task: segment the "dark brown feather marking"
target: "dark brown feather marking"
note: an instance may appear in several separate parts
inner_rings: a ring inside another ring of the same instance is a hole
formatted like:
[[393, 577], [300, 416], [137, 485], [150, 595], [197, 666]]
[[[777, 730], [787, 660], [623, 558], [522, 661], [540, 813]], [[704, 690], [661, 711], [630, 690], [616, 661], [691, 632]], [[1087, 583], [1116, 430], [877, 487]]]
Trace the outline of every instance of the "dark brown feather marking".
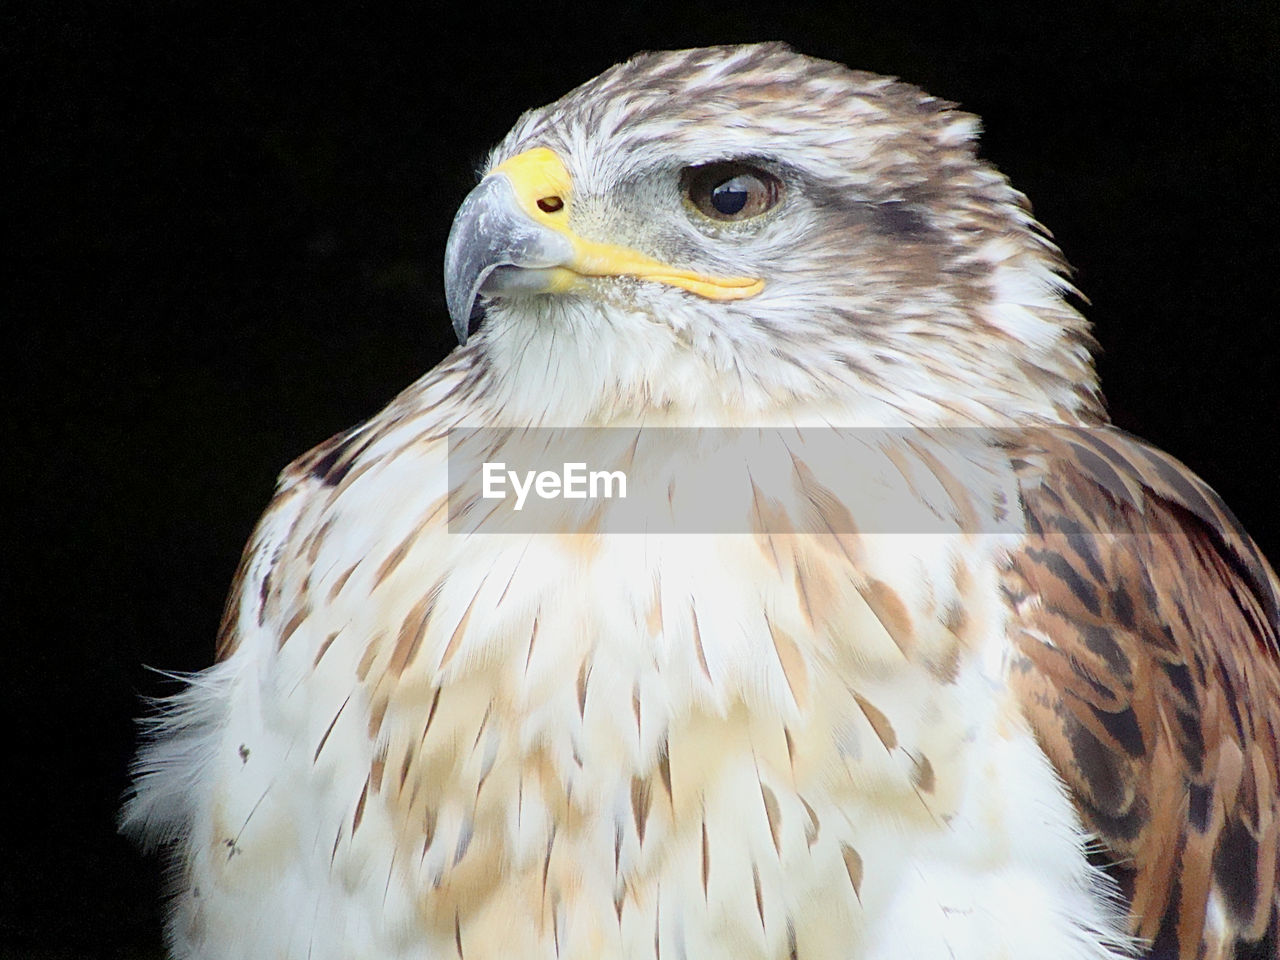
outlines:
[[936, 783], [935, 775], [932, 765], [927, 756], [921, 754], [912, 756], [913, 765], [912, 770], [912, 782], [920, 790], [926, 793], [930, 793], [935, 789]]
[[366, 680], [378, 655], [381, 648], [382, 635], [378, 634], [366, 641], [365, 648], [356, 666], [356, 678], [362, 683]]
[[533, 621], [528, 642], [525, 665], [526, 672], [528, 671], [537, 638], [539, 623], [539, 615], [536, 614]]
[[[440, 669], [444, 668], [452, 659], [466, 633], [468, 623], [477, 599], [487, 580], [487, 575], [477, 587], [465, 610], [454, 629], [444, 651], [441, 656]], [[422, 632], [418, 639], [419, 644], [425, 633], [426, 621], [430, 616], [429, 609], [423, 622]], [[416, 652], [416, 644], [414, 650], [409, 653], [407, 663], [412, 661], [413, 652]]]
[[585, 718], [585, 707], [592, 664], [591, 658], [586, 657], [581, 662], [577, 676], [576, 688], [577, 694], [577, 701], [580, 719]]
[[896, 733], [886, 715], [860, 695], [854, 693], [854, 699], [884, 747], [888, 750], [893, 750], [898, 744]]
[[429, 806], [424, 809], [423, 818], [423, 857], [430, 848], [434, 840], [435, 835], [438, 822], [438, 812], [433, 808]]
[[380, 733], [382, 725], [389, 706], [389, 694], [380, 694], [375, 698], [371, 707], [368, 729], [368, 736], [370, 740], [376, 740]]
[[557, 831], [557, 825], [553, 823], [550, 830], [546, 847], [542, 872], [541, 882], [542, 898], [544, 902], [546, 900], [549, 869], [555, 843]]
[[1101, 611], [1097, 590], [1076, 570], [1062, 553], [1048, 550], [1027, 548], [1027, 554], [1031, 560], [1044, 566], [1049, 574], [1056, 578], [1063, 586], [1067, 587], [1078, 602], [1092, 615], [1098, 616]]
[[403, 538], [378, 567], [373, 577], [372, 588], [375, 589], [383, 583], [398, 567], [407, 555], [410, 549], [422, 534], [416, 527], [410, 534]]
[[369, 790], [369, 783], [367, 778], [362, 789], [353, 815], [351, 831], [353, 837], [358, 829], [363, 819], [367, 799]]
[[329, 602], [333, 602], [340, 594], [348, 581], [360, 564], [357, 562], [349, 567], [335, 580], [328, 593], [327, 598]]
[[704, 900], [708, 897], [708, 893], [710, 858], [708, 836], [706, 823], [704, 818], [701, 823], [701, 880], [704, 893]]
[[336, 724], [350, 700], [350, 695], [343, 702], [328, 725], [315, 750], [313, 756], [313, 763], [317, 760]]
[[387, 669], [392, 677], [399, 677], [415, 657], [428, 629], [433, 611], [444, 585], [443, 580], [439, 580], [418, 601], [402, 623]]
[[294, 612], [281, 631], [278, 641], [278, 647], [283, 648], [286, 643], [297, 630], [310, 614], [310, 608], [305, 605], [294, 611]]
[[493, 702], [490, 700], [482, 717], [473, 740], [471, 749], [474, 752], [478, 746], [486, 728], [487, 728], [493, 711]]
[[310, 475], [326, 486], [335, 487], [341, 482], [359, 455], [368, 444], [368, 438], [364, 438], [364, 442], [357, 443], [366, 428], [364, 424], [339, 434], [311, 452], [310, 456], [314, 458], [308, 466]]
[[343, 827], [340, 824], [336, 833], [334, 842], [331, 849], [330, 867], [332, 867], [336, 859], [336, 853], [341, 839]]
[[669, 754], [666, 737], [664, 737], [658, 760], [658, 767], [660, 780], [668, 797], [669, 804], [674, 810], [674, 799], [673, 795]]
[[313, 668], [317, 666], [323, 658], [339, 635], [341, 631], [336, 631], [329, 634], [319, 647], [312, 663]]
[[420, 743], [425, 741], [437, 711], [443, 687], [437, 687], [433, 696], [421, 737]]
[[859, 853], [851, 845], [841, 842], [841, 851], [849, 880], [856, 897], [861, 904], [860, 889], [863, 879], [863, 862]]
[[915, 633], [910, 613], [899, 595], [887, 584], [878, 580], [870, 580], [860, 592], [869, 607], [904, 656], [911, 657], [916, 645]]
[[273, 591], [272, 587], [274, 567], [264, 573], [258, 592], [258, 607], [257, 622], [260, 627], [265, 625], [268, 606], [271, 600]]
[[411, 745], [406, 749], [402, 758], [398, 779], [398, 789], [403, 792], [409, 773], [413, 766], [416, 755], [415, 751]]
[[782, 672], [795, 703], [802, 712], [806, 709], [808, 701], [808, 672], [803, 655], [794, 640], [786, 632], [775, 626], [771, 619], [766, 615], [765, 619]]
[[638, 683], [633, 685], [632, 704], [632, 712], [636, 728], [638, 741], [642, 734], [641, 711], [641, 699], [639, 686]]
[[331, 515], [304, 540], [301, 546], [307, 562], [313, 569], [318, 559], [320, 549], [336, 522], [336, 518]]
[[806, 841], [810, 849], [816, 841], [820, 832], [820, 821], [816, 812], [813, 808], [803, 796], [798, 797], [804, 808], [808, 817], [808, 822], [805, 826]]
[[776, 852], [780, 855], [780, 822], [781, 816], [779, 804], [773, 791], [767, 786], [761, 782], [760, 787], [763, 804], [772, 842]]
[[647, 778], [633, 777], [631, 783], [631, 803], [634, 822], [639, 844], [643, 845], [652, 800], [651, 789], [651, 781]]
[[1258, 862], [1258, 844], [1246, 823], [1238, 819], [1225, 823], [1213, 857], [1213, 873], [1217, 887], [1232, 918], [1244, 928], [1252, 925], [1255, 912], [1261, 905], [1255, 901], [1255, 891], [1258, 881], [1255, 866]]

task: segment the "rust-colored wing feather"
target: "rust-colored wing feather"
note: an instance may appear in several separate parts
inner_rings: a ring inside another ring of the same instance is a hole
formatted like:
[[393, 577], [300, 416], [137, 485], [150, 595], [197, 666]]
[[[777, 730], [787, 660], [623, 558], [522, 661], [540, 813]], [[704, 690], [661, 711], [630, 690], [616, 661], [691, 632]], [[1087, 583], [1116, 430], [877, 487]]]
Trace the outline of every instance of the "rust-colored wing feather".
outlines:
[[1032, 537], [1012, 558], [1005, 583], [1015, 612], [1013, 641], [1022, 658], [1014, 671], [1025, 712], [1048, 755], [1072, 791], [1085, 822], [1102, 840], [1098, 858], [1118, 880], [1131, 908], [1133, 931], [1153, 942], [1148, 957], [1185, 959], [1275, 957], [1280, 796], [1280, 585], [1264, 558], [1217, 496], [1180, 463], [1117, 430], [1048, 431], [1015, 453], [1024, 472], [1021, 492]]

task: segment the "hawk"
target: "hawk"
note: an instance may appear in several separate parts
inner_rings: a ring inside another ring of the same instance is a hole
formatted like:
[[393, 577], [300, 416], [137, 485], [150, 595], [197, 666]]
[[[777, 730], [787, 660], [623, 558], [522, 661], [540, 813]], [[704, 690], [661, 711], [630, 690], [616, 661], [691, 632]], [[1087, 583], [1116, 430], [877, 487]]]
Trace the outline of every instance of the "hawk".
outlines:
[[[1067, 301], [1066, 266], [1008, 180], [976, 154], [977, 119], [909, 85], [765, 44], [642, 54], [518, 120], [458, 213], [446, 252], [446, 294], [461, 346], [368, 422], [326, 442], [287, 468], [236, 574], [213, 668], [194, 676], [151, 723], [123, 824], [173, 856], [170, 947], [176, 958], [777, 958], [871, 960], [1234, 958], [1273, 956], [1276, 925], [1280, 583], [1215, 493], [1174, 459], [1109, 425], [1097, 384], [1087, 323]], [[507, 442], [547, 427], [598, 439], [598, 455], [686, 517], [713, 506], [741, 523], [724, 531], [610, 526], [622, 500], [566, 505], [580, 525], [526, 530], [461, 487], [450, 468], [468, 451], [487, 463]], [[714, 438], [768, 427], [796, 432], [717, 461]], [[700, 431], [683, 452], [643, 437], [674, 428]], [[821, 436], [845, 438], [844, 456], [828, 456]], [[930, 528], [899, 524], [916, 507]]]

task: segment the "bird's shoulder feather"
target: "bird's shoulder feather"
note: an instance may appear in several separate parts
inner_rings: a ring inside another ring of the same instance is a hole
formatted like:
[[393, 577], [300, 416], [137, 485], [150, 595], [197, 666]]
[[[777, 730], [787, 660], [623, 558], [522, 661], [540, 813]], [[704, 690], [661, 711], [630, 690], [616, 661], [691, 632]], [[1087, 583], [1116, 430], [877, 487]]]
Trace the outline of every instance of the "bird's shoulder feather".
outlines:
[[1099, 853], [1127, 895], [1136, 934], [1155, 942], [1156, 956], [1242, 957], [1235, 950], [1275, 932], [1280, 828], [1280, 582], [1257, 548], [1219, 498], [1180, 462], [1117, 430], [1061, 430], [1033, 438], [1017, 456], [1023, 472], [1022, 494], [1031, 534], [1011, 559], [1005, 584], [1014, 612], [1015, 677], [1025, 714], [1103, 848]]

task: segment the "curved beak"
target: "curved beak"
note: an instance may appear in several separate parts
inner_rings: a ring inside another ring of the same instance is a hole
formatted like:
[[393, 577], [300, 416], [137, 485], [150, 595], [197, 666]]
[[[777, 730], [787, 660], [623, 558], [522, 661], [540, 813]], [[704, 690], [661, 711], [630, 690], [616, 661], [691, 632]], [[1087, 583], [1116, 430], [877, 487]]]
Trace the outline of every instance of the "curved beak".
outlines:
[[544, 274], [570, 262], [573, 256], [572, 245], [566, 237], [532, 220], [519, 207], [513, 185], [507, 175], [497, 174], [485, 179], [466, 197], [457, 214], [446, 245], [445, 260], [446, 301], [459, 342], [465, 345], [473, 317], [479, 315], [478, 298], [482, 292], [490, 295], [516, 289], [538, 292], [549, 287], [550, 278]]
[[479, 315], [477, 301], [481, 297], [558, 293], [573, 289], [589, 277], [628, 276], [669, 284], [710, 299], [725, 300], [752, 297], [764, 287], [762, 279], [714, 277], [666, 265], [632, 249], [586, 240], [569, 229], [573, 181], [555, 152], [539, 146], [499, 164], [465, 199], [455, 218], [445, 251], [446, 302], [460, 343], [466, 344], [473, 319]]

